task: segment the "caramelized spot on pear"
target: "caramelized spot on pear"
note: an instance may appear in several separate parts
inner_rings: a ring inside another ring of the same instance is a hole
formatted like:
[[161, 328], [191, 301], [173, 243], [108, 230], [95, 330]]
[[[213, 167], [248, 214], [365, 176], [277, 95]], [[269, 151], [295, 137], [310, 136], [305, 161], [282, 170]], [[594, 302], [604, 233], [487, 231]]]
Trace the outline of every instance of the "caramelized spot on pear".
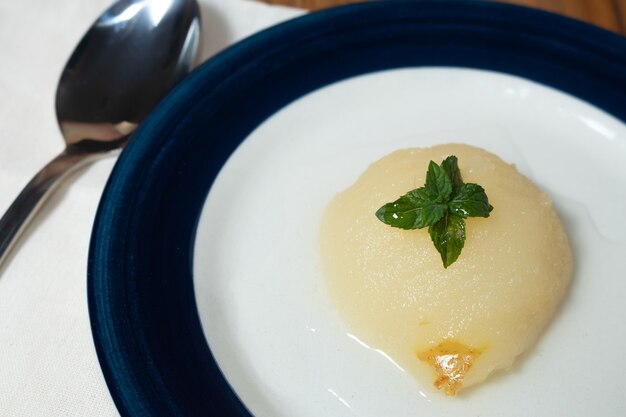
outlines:
[[443, 342], [423, 352], [417, 352], [418, 358], [431, 366], [435, 372], [436, 376], [434, 386], [448, 395], [454, 396], [462, 385], [463, 379], [475, 361], [482, 352], [482, 350], [469, 347], [459, 342], [452, 340], [444, 340]]

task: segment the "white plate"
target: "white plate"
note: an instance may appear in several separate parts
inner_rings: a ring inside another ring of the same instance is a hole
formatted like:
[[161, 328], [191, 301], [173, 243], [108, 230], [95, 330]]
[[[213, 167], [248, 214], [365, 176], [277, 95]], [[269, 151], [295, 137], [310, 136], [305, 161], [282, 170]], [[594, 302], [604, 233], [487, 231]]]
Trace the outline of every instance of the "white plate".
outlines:
[[[614, 416], [626, 414], [626, 378], [625, 285], [626, 255], [626, 125], [603, 111], [567, 94], [515, 76], [480, 70], [435, 67], [378, 72], [329, 85], [288, 105], [254, 130], [223, 167], [207, 198], [198, 228], [195, 247], [194, 282], [199, 313], [207, 341], [224, 375], [255, 417], [310, 416], [519, 416]], [[318, 253], [318, 234], [322, 212], [334, 195], [351, 185], [369, 164], [396, 149], [457, 142], [480, 146], [513, 163], [551, 197], [564, 223], [575, 255], [575, 277], [564, 304], [537, 345], [517, 361], [512, 371], [498, 373], [479, 386], [451, 399], [417, 382], [374, 346], [366, 346], [341, 320], [327, 296]]]

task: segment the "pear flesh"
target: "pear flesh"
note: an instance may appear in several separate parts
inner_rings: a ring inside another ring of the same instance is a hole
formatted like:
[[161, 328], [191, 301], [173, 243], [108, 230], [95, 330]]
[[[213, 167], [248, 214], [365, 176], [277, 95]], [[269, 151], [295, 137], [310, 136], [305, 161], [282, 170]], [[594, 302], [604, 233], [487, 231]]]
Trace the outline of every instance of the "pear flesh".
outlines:
[[[514, 167], [485, 150], [465, 145], [441, 145], [430, 148], [408, 149], [397, 151], [372, 164], [353, 186], [336, 196], [329, 205], [322, 222], [320, 239], [322, 263], [329, 296], [352, 333], [371, 346], [385, 351], [393, 360], [424, 385], [433, 386], [448, 395], [455, 395], [458, 390], [482, 382], [495, 370], [509, 368], [520, 354], [535, 344], [549, 322], [568, 287], [572, 273], [572, 254], [563, 226], [548, 197]], [[463, 181], [482, 185], [493, 208], [489, 218], [466, 218], [466, 242], [459, 259], [448, 268], [444, 267], [426, 229], [404, 230], [391, 227], [378, 220], [374, 214], [379, 207], [424, 184], [428, 165], [431, 160], [439, 163], [452, 154], [457, 156]]]

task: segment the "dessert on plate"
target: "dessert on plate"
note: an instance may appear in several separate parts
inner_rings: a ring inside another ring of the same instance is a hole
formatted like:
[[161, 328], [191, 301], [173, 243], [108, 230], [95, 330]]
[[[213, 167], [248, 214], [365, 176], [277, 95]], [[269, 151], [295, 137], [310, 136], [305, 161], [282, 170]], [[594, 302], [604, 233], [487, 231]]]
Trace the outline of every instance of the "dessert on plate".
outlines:
[[[433, 386], [449, 395], [455, 395], [459, 390], [483, 382], [493, 371], [509, 368], [521, 353], [533, 346], [549, 322], [567, 289], [572, 276], [572, 254], [563, 226], [548, 196], [515, 168], [492, 153], [472, 146], [451, 144], [424, 148], [399, 150], [373, 163], [351, 187], [337, 195], [329, 204], [322, 223], [320, 237], [322, 264], [330, 298], [352, 333], [371, 346], [383, 350], [401, 367], [425, 385]], [[451, 178], [453, 189], [444, 200], [431, 194], [431, 199], [443, 207], [443, 216], [435, 210], [419, 212], [432, 224], [427, 229], [400, 198], [412, 190], [416, 198], [430, 185], [446, 193], [448, 185], [432, 171], [431, 160], [438, 167], [444, 167], [451, 161], [458, 164], [460, 179]], [[453, 207], [454, 193], [463, 194], [454, 186], [457, 179], [459, 188], [462, 184], [479, 185], [488, 198], [466, 198], [470, 205], [477, 201], [487, 211], [477, 217], [469, 216], [462, 218], [463, 211]], [[463, 222], [447, 236], [453, 239], [463, 234], [462, 242], [451, 243], [437, 234], [438, 222], [447, 222], [442, 231], [458, 216]], [[395, 227], [385, 224], [385, 220], [402, 222]]]

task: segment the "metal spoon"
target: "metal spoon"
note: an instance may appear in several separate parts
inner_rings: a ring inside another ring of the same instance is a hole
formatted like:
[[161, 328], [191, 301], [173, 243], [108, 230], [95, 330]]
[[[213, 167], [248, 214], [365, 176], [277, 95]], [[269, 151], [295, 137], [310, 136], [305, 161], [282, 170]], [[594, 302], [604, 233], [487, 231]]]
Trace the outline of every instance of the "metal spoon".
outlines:
[[66, 144], [65, 149], [33, 177], [0, 220], [0, 265], [19, 236], [51, 190], [70, 172], [86, 163], [120, 149], [127, 143], [131, 134], [165, 94], [189, 72], [194, 62], [198, 48], [200, 29], [199, 9], [195, 0], [119, 0], [100, 16], [76, 47], [61, 75], [56, 95], [56, 110], [58, 122]]

